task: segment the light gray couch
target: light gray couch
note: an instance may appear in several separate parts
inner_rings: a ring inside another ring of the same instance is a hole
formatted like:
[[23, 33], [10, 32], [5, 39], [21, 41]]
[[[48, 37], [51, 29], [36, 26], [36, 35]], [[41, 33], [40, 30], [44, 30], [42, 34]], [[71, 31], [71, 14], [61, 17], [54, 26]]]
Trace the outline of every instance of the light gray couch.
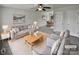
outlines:
[[29, 30], [27, 25], [21, 25], [23, 26], [18, 26], [12, 27], [12, 30], [10, 31], [11, 35], [11, 39], [17, 39], [29, 34], [29, 32], [30, 28]]

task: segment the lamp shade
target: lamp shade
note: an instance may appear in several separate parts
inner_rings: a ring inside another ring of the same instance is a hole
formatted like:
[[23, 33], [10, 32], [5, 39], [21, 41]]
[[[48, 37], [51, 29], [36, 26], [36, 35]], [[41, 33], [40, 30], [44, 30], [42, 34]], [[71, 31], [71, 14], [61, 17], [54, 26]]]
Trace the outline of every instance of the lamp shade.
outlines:
[[34, 21], [34, 25], [37, 25], [37, 21]]
[[8, 25], [3, 25], [2, 27], [3, 31], [6, 31], [8, 29]]

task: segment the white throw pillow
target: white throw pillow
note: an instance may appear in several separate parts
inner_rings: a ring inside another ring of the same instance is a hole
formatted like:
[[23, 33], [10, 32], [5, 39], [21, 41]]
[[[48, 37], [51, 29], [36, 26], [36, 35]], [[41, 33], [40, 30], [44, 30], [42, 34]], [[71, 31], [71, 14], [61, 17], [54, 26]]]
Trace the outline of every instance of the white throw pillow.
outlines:
[[19, 32], [19, 28], [14, 28], [12, 29], [15, 33]]

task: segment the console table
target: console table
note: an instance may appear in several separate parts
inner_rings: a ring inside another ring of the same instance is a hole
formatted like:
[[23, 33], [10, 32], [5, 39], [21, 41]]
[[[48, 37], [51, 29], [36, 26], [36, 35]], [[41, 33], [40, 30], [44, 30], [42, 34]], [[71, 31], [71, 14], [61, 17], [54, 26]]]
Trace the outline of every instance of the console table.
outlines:
[[70, 54], [70, 51], [77, 51], [78, 47], [78, 45], [76, 44], [72, 44], [70, 45], [65, 45], [65, 50], [68, 50], [68, 54]]

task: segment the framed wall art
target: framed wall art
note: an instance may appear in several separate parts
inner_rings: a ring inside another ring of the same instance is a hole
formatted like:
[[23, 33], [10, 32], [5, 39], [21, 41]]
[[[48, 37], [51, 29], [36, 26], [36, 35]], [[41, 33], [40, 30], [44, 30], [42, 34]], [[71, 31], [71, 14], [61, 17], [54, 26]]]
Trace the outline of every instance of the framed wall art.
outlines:
[[16, 15], [13, 15], [13, 24], [23, 24], [25, 21], [25, 15], [18, 14], [14, 14]]

